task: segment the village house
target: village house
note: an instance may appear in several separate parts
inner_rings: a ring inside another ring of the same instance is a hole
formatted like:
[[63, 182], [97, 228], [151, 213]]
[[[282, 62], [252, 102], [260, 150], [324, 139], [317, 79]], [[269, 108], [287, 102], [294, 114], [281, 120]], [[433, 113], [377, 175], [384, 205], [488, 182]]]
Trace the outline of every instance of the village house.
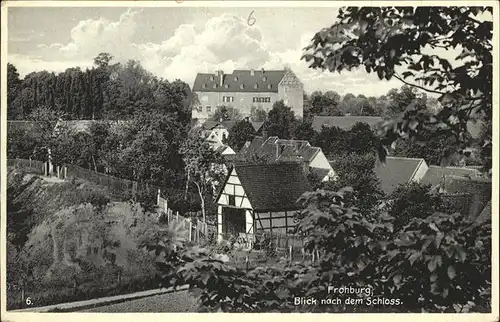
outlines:
[[268, 164], [236, 163], [230, 171], [216, 200], [217, 208], [217, 232], [219, 242], [232, 236], [244, 236], [248, 238], [259, 232], [270, 232], [280, 234], [287, 234], [295, 226], [294, 213], [302, 208], [297, 202], [298, 198], [304, 193], [311, 190], [308, 180], [301, 164], [297, 162], [287, 162]]
[[425, 175], [428, 169], [428, 166], [424, 159], [420, 158], [389, 157], [387, 156], [385, 163], [377, 162], [374, 171], [377, 177], [380, 181], [382, 191], [387, 195], [390, 195], [399, 185], [414, 182], [419, 182]]
[[278, 101], [283, 100], [286, 105], [290, 106], [297, 118], [303, 118], [303, 97], [304, 91], [302, 83], [289, 67], [282, 70], [235, 70], [230, 74], [225, 74], [222, 70], [215, 73], [201, 73], [197, 74], [193, 87], [194, 100], [191, 107], [192, 111], [192, 118], [202, 122], [208, 120], [214, 113], [218, 106], [227, 106], [235, 108], [245, 117], [250, 116], [252, 107], [261, 108], [267, 112], [271, 109], [274, 103]]
[[235, 158], [240, 161], [259, 160], [269, 162], [277, 162], [296, 161], [303, 162], [305, 167], [308, 167], [310, 171], [316, 175], [320, 181], [326, 181], [335, 178], [335, 174], [334, 170], [324, 154], [321, 148], [311, 146], [309, 142], [304, 140], [290, 140], [280, 139], [275, 136], [267, 137], [265, 132], [263, 136], [256, 136], [251, 142], [247, 142], [237, 154]]

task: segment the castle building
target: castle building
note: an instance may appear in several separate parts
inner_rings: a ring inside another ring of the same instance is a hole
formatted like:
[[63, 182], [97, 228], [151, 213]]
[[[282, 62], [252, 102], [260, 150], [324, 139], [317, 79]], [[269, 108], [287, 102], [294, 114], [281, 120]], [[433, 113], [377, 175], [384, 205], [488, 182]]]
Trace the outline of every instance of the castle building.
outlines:
[[214, 74], [202, 73], [197, 74], [193, 87], [194, 100], [191, 107], [192, 111], [192, 118], [202, 122], [210, 118], [219, 106], [226, 106], [235, 108], [245, 117], [250, 116], [253, 107], [262, 109], [267, 112], [271, 109], [274, 103], [281, 100], [294, 111], [297, 118], [303, 118], [303, 97], [304, 91], [302, 83], [290, 68], [285, 68], [282, 70], [235, 70], [230, 74], [226, 74], [222, 71], [218, 71]]

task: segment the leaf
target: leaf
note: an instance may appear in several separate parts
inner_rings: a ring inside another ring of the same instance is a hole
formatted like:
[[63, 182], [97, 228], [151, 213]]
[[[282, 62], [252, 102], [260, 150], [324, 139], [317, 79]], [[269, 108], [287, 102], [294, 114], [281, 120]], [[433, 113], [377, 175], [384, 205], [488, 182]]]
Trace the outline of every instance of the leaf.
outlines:
[[428, 265], [427, 265], [430, 272], [434, 272], [436, 270], [437, 264], [437, 263], [434, 257], [428, 262]]
[[393, 280], [395, 285], [397, 286], [401, 284], [402, 276], [399, 274], [395, 276], [394, 275]]
[[413, 264], [418, 258], [422, 256], [422, 253], [417, 251], [416, 252], [412, 252], [414, 253], [408, 258], [410, 259], [408, 259], [411, 265], [413, 266]]
[[439, 230], [435, 224], [433, 223], [429, 223], [428, 227], [429, 225], [429, 229], [430, 228], [435, 231], [438, 232], [439, 232]]
[[456, 273], [455, 269], [453, 265], [450, 265], [448, 268], [447, 272], [450, 279], [453, 280], [455, 278], [456, 274]]

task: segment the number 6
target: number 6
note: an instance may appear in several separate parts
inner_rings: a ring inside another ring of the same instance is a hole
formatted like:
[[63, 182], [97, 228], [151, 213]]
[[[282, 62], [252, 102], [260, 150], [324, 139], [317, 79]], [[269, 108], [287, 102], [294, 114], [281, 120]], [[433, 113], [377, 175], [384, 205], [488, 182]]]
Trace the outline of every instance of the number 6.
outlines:
[[31, 298], [29, 297], [27, 298], [26, 299], [26, 305], [31, 305], [32, 303]]
[[256, 20], [257, 19], [252, 16], [254, 12], [253, 10], [248, 17], [247, 22], [247, 23], [249, 26], [253, 26], [255, 24]]

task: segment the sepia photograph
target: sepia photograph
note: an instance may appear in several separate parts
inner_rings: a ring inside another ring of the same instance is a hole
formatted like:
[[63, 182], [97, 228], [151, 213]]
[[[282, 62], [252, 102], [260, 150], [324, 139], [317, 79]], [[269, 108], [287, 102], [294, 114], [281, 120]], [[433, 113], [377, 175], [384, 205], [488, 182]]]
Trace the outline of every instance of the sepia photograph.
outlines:
[[496, 1], [453, 3], [397, 1], [380, 2], [197, 1], [154, 2], [2, 2], [2, 146], [1, 233], [2, 321], [20, 321], [28, 313], [62, 313], [65, 321], [74, 313], [398, 313], [447, 313], [456, 314], [481, 313], [484, 321], [498, 321], [498, 39], [499, 7]]

